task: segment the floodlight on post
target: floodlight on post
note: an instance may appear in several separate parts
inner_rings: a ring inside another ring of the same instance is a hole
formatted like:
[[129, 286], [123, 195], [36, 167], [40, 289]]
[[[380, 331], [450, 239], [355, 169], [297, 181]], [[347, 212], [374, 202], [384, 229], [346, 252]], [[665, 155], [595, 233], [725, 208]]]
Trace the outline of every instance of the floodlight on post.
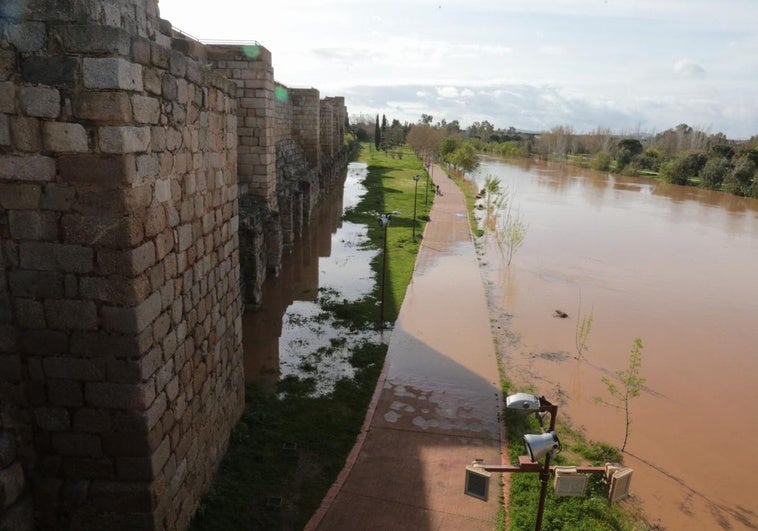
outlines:
[[416, 221], [416, 202], [418, 182], [420, 178], [418, 174], [417, 174], [413, 176], [414, 183], [414, 208], [413, 221], [412, 236], [412, 240], [415, 241]]

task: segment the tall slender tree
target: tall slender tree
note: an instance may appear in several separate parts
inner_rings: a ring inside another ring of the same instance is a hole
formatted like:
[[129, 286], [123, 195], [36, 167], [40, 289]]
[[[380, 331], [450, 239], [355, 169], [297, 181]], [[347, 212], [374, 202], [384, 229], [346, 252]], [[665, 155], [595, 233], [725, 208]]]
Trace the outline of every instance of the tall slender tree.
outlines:
[[378, 114], [377, 113], [376, 118], [374, 136], [374, 141], [375, 147], [378, 151], [380, 149], [381, 141], [381, 133]]

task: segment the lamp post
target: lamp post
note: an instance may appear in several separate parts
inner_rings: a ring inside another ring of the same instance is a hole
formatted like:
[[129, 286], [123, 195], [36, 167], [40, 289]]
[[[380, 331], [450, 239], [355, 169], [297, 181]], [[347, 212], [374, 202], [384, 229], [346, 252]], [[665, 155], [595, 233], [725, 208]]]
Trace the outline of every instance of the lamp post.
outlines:
[[[538, 473], [541, 483], [540, 496], [535, 523], [535, 531], [541, 531], [547, 490], [547, 485], [551, 472], [556, 472], [556, 494], [576, 496], [581, 494], [586, 486], [586, 478], [582, 479], [576, 474], [603, 474], [610, 487], [608, 497], [612, 503], [629, 496], [629, 490], [633, 469], [608, 462], [604, 467], [586, 466], [558, 467], [550, 466], [551, 457], [559, 452], [561, 447], [555, 428], [558, 407], [547, 400], [542, 396], [538, 397], [527, 393], [517, 393], [506, 397], [506, 408], [525, 414], [535, 413], [542, 427], [542, 413], [550, 413], [550, 424], [547, 432], [524, 435], [524, 441], [528, 456], [520, 456], [518, 465], [487, 465], [480, 459], [474, 460], [470, 466], [466, 467], [466, 481], [465, 494], [482, 499], [486, 501], [490, 472], [503, 473]], [[544, 463], [540, 467], [539, 460], [545, 458]]]
[[425, 199], [425, 206], [427, 205], [428, 195], [429, 185], [430, 171], [431, 163], [427, 161], [425, 165], [427, 172], [426, 184]]
[[416, 202], [418, 182], [420, 177], [417, 173], [413, 177], [415, 185], [414, 186], [414, 207], [413, 222], [412, 235], [412, 239], [415, 243], [416, 220]]
[[381, 288], [380, 301], [380, 318], [379, 329], [383, 331], [384, 325], [384, 310], [385, 288], [387, 257], [387, 229], [391, 220], [391, 214], [388, 213], [382, 214], [378, 217], [379, 226], [384, 228], [383, 260], [381, 283], [380, 290]]

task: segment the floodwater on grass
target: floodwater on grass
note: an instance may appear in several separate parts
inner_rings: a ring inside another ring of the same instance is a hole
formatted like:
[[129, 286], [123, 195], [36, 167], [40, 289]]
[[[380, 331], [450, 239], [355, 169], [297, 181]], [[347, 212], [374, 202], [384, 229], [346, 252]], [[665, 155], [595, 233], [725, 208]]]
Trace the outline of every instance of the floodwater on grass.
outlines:
[[354, 376], [354, 369], [350, 362], [351, 352], [362, 343], [380, 341], [378, 332], [350, 330], [336, 321], [332, 314], [321, 308], [324, 301], [357, 301], [370, 294], [374, 286], [370, 264], [379, 250], [366, 248], [368, 239], [366, 226], [340, 220], [344, 210], [356, 206], [366, 190], [362, 183], [367, 173], [367, 164], [354, 162], [349, 164], [344, 186], [323, 199], [301, 240], [297, 242], [291, 255], [284, 256], [280, 274], [264, 283], [262, 309], [243, 315], [243, 342], [246, 381], [263, 381], [271, 391], [280, 379], [290, 377], [310, 380], [314, 383], [313, 396], [329, 395], [339, 379]]
[[[758, 200], [638, 178], [628, 178], [559, 165], [528, 162], [514, 163], [485, 159], [475, 177], [481, 188], [486, 174], [498, 176], [508, 188], [527, 226], [525, 244], [516, 253], [510, 268], [503, 267], [498, 251], [491, 247], [483, 255], [493, 301], [501, 310], [497, 322], [505, 348], [504, 371], [519, 387], [531, 383], [537, 393], [560, 405], [559, 417], [568, 418], [590, 438], [622, 446], [625, 424], [622, 412], [595, 402], [595, 397], [610, 398], [602, 379], [626, 368], [633, 339], [640, 336], [643, 342], [641, 375], [647, 381], [640, 397], [631, 400], [631, 431], [624, 462], [633, 468], [632, 492], [642, 503], [651, 520], [671, 529], [758, 529], [758, 503], [753, 482], [758, 466], [755, 442], [758, 432], [758, 386], [754, 383], [758, 368]], [[576, 328], [591, 311], [595, 317], [583, 361], [576, 360]], [[569, 314], [567, 318], [553, 317], [557, 308]]]

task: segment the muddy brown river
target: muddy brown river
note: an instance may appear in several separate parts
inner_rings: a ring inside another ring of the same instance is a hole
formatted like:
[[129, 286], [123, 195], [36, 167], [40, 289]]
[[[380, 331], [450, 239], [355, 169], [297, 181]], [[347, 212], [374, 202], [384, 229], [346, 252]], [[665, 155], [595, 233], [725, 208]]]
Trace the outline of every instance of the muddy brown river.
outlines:
[[[589, 438], [621, 446], [624, 435], [624, 413], [596, 403], [595, 397], [609, 398], [601, 380], [626, 367], [633, 340], [639, 336], [643, 342], [641, 375], [647, 380], [641, 396], [631, 401], [631, 431], [624, 462], [633, 468], [632, 490], [652, 522], [671, 530], [758, 529], [758, 452], [755, 438], [758, 434], [758, 243], [758, 201], [639, 178], [627, 178], [558, 165], [484, 160], [474, 178], [481, 184], [487, 174], [498, 176], [511, 192], [513, 204], [528, 226], [523, 247], [517, 251], [509, 268], [503, 266], [498, 250], [490, 244], [479, 256], [494, 309], [492, 318], [505, 349], [505, 371], [517, 385], [532, 385], [535, 392], [560, 405], [559, 417], [582, 429]], [[267, 282], [263, 311], [244, 316], [246, 374], [249, 379], [262, 379], [272, 385], [283, 376], [315, 377], [325, 385], [320, 392], [329, 392], [329, 382], [350, 374], [350, 364], [340, 363], [339, 351], [325, 365], [308, 358], [319, 340], [346, 333], [309, 318], [319, 311], [316, 301], [321, 289], [331, 289], [348, 298], [359, 298], [372, 288], [369, 263], [375, 251], [362, 249], [366, 228], [340, 221], [343, 208], [354, 206], [362, 193], [366, 166], [355, 163], [348, 169], [344, 196], [328, 202], [292, 256], [286, 258], [280, 277]], [[576, 324], [592, 311], [594, 320], [583, 361], [576, 360]], [[553, 317], [556, 309], [569, 314], [565, 319]]]
[[[528, 226], [525, 241], [509, 268], [504, 266], [495, 245], [488, 245], [482, 257], [500, 332], [500, 340], [506, 343], [505, 372], [516, 384], [533, 384], [536, 393], [560, 404], [559, 417], [568, 418], [590, 438], [622, 446], [625, 424], [622, 412], [595, 402], [595, 397], [610, 398], [601, 380], [626, 367], [633, 339], [640, 336], [644, 345], [641, 374], [646, 380], [642, 395], [631, 400], [631, 431], [623, 461], [634, 469], [632, 488], [652, 522], [670, 529], [758, 529], [758, 426], [758, 201], [704, 190], [550, 164], [485, 160], [474, 177], [481, 186], [486, 175], [495, 175], [510, 189], [513, 203]], [[583, 361], [576, 360], [576, 325], [592, 311], [594, 320]], [[568, 313], [568, 318], [553, 317], [556, 309]]]

